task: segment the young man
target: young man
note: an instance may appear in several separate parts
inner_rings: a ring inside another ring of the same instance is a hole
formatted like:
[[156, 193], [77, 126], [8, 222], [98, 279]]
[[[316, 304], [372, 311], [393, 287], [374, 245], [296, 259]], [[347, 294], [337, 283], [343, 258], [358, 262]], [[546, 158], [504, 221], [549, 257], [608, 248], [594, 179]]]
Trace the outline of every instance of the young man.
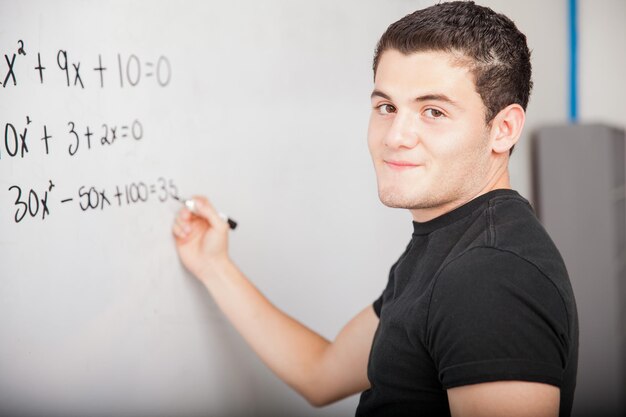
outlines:
[[182, 209], [173, 228], [179, 254], [185, 266], [207, 287], [221, 309], [256, 352], [275, 373], [315, 405], [322, 405], [362, 391], [357, 416], [566, 416], [571, 413], [577, 366], [578, 326], [574, 298], [565, 267], [556, 248], [535, 217], [529, 204], [509, 187], [508, 162], [510, 153], [521, 134], [531, 87], [531, 64], [526, 39], [509, 19], [470, 2], [442, 3], [416, 12], [391, 25], [380, 40], [374, 59], [374, 84], [368, 142], [377, 177], [379, 197], [388, 206], [408, 209], [412, 213], [414, 233], [405, 251], [391, 269], [388, 283], [380, 298], [352, 319], [331, 343], [275, 308], [236, 267], [228, 255], [228, 228], [205, 198], [196, 197], [198, 214]]

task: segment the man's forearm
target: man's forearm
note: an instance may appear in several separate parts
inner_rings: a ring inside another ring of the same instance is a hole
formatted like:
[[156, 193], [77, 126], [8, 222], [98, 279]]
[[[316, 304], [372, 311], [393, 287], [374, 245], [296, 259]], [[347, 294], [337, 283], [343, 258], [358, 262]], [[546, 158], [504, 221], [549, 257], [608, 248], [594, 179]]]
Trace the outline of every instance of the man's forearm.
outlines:
[[330, 347], [330, 342], [275, 307], [244, 275], [230, 260], [226, 259], [218, 265], [213, 265], [211, 277], [199, 277], [211, 294], [222, 311], [248, 343], [270, 369], [314, 405], [324, 401], [320, 399], [320, 392], [323, 388], [322, 364], [325, 352]]

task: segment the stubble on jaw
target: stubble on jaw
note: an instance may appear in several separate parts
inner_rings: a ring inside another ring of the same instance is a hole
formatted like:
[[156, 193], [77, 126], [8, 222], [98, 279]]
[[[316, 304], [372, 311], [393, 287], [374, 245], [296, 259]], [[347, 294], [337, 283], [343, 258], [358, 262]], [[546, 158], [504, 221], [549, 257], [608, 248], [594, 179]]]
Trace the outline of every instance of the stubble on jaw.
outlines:
[[[430, 184], [421, 185], [417, 184], [409, 190], [403, 190], [398, 186], [393, 185], [381, 186], [380, 179], [378, 185], [378, 193], [380, 201], [387, 207], [414, 210], [432, 209], [441, 207], [462, 205], [476, 196], [484, 187], [489, 178], [490, 167], [486, 156], [489, 152], [488, 141], [489, 130], [487, 126], [481, 138], [476, 145], [460, 156], [459, 162], [430, 179]], [[425, 190], [415, 188], [422, 186]]]

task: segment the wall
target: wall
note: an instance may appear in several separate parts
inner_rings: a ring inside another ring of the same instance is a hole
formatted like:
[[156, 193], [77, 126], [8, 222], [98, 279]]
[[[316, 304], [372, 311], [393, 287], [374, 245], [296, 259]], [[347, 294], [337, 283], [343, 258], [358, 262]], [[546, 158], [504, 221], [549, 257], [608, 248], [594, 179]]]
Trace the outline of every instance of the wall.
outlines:
[[580, 121], [586, 123], [605, 123], [622, 129], [626, 128], [626, 101], [623, 97], [626, 92], [626, 79], [623, 74], [623, 70], [626, 66], [626, 52], [623, 46], [623, 41], [626, 37], [626, 27], [624, 23], [626, 16], [626, 2], [619, 0], [580, 0], [579, 12], [580, 16], [580, 77], [579, 81], [580, 99]]

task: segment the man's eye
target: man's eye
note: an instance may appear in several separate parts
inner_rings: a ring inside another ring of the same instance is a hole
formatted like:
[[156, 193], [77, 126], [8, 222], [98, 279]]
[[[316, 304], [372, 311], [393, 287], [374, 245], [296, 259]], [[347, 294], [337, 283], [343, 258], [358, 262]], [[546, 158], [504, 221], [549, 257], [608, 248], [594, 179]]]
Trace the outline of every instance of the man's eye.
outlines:
[[428, 108], [425, 112], [427, 117], [437, 119], [435, 118], [440, 118], [444, 116], [444, 113], [436, 109], [432, 108]]
[[377, 106], [377, 108], [380, 114], [386, 115], [388, 114], [395, 113], [396, 110], [395, 107], [389, 104], [384, 104]]

